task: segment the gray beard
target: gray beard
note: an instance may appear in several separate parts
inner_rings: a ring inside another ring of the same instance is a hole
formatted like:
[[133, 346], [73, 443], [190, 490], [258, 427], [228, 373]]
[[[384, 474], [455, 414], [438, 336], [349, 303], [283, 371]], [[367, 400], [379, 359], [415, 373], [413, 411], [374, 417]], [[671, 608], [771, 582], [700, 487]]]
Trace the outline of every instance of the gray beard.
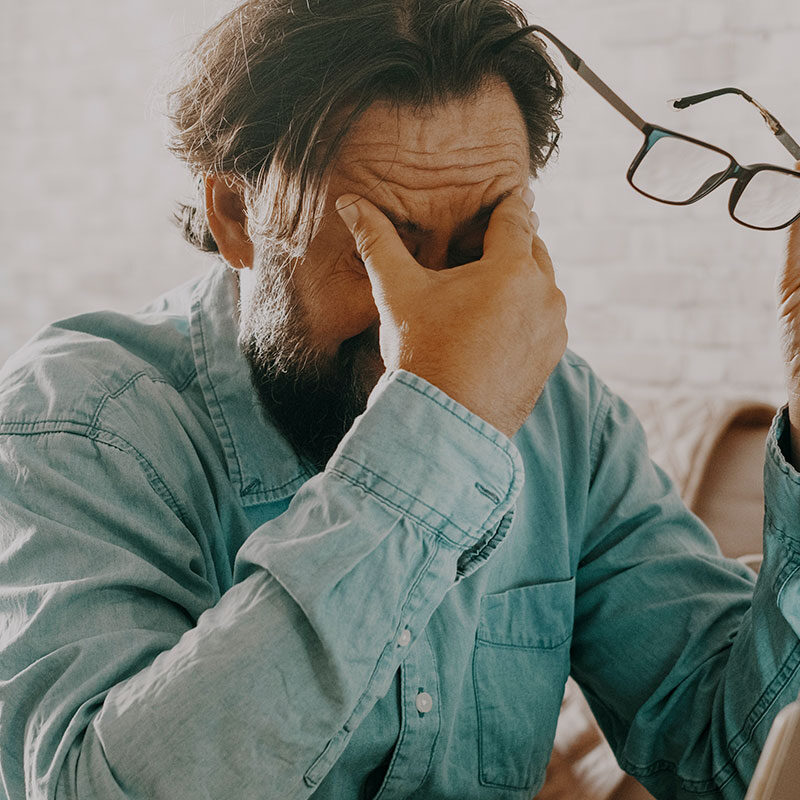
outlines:
[[248, 295], [242, 296], [239, 345], [250, 367], [251, 379], [265, 413], [287, 439], [300, 459], [317, 470], [323, 470], [341, 440], [365, 408], [369, 395], [384, 369], [379, 347], [379, 330], [377, 324], [343, 342], [333, 355], [322, 352], [312, 346], [307, 316], [298, 298], [288, 261], [276, 262], [263, 256], [257, 259], [254, 285]]

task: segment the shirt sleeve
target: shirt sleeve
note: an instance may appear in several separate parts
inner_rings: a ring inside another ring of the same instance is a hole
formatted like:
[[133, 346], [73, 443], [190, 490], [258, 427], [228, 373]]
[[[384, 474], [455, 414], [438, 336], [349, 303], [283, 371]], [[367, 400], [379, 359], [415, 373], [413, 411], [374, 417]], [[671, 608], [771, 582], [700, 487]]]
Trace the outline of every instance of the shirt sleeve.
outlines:
[[25, 428], [3, 438], [0, 483], [0, 780], [10, 798], [151, 799], [308, 797], [344, 749], [354, 729], [388, 688], [405, 652], [453, 584], [480, 565], [506, 533], [523, 477], [520, 456], [508, 439], [421, 378], [401, 371], [383, 378], [324, 472], [305, 483], [284, 514], [256, 529], [237, 554], [234, 585], [213, 604], [197, 540], [174, 512], [167, 490], [124, 443], [67, 430]]
[[782, 415], [777, 416], [768, 440], [765, 473], [764, 560], [759, 577], [735, 561], [723, 558], [710, 532], [685, 507], [667, 476], [649, 460], [643, 431], [631, 410], [621, 400], [608, 394], [599, 413], [592, 444], [593, 471], [587, 509], [587, 531], [578, 572], [575, 631], [573, 642], [573, 671], [621, 764], [658, 798], [743, 798], [772, 721], [779, 710], [797, 697], [800, 686], [800, 589], [798, 567], [800, 563], [800, 477], [786, 461], [778, 443], [786, 423]]

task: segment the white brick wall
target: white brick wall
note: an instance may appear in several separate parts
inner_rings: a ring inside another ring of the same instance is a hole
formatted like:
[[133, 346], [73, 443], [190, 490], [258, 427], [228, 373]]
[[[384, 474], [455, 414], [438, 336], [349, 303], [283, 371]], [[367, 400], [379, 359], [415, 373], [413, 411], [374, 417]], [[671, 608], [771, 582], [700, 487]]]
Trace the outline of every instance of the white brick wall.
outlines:
[[[170, 58], [233, 2], [229, 0], [139, 0], [135, 3], [41, 0], [8, 5], [0, 35], [0, 162], [5, 190], [0, 207], [0, 225], [5, 251], [0, 274], [0, 362], [50, 319], [101, 307], [133, 309], [157, 293], [203, 270], [206, 262], [183, 243], [168, 221], [174, 200], [188, 189], [181, 167], [162, 149], [163, 127], [156, 111], [157, 81], [168, 68]], [[638, 395], [684, 392], [755, 395], [779, 403], [783, 394], [773, 295], [785, 244], [785, 235], [750, 232], [730, 221], [722, 193], [685, 210], [659, 205], [639, 196], [625, 182], [627, 166], [640, 145], [641, 135], [564, 66], [568, 86], [561, 154], [538, 183], [537, 192], [542, 234], [550, 248], [568, 301], [571, 342], [617, 390]], [[733, 151], [743, 161], [791, 162], [751, 107], [737, 98], [723, 98], [704, 106], [673, 114], [668, 98], [725, 85], [741, 86], [766, 104], [795, 136], [800, 138], [800, 3], [795, 0], [612, 0], [526, 0], [530, 20], [550, 28], [579, 54], [645, 118], [707, 139]]]
[[50, 320], [98, 308], [135, 309], [152, 297], [204, 269], [205, 260], [184, 243], [169, 220], [175, 200], [189, 189], [183, 168], [163, 147], [164, 126], [156, 109], [158, 97], [157, 83], [169, 69], [170, 61], [229, 4], [228, 0], [142, 0], [104, 3], [99, 0], [40, 0], [4, 4], [0, 43], [0, 177], [4, 191], [0, 205], [0, 229], [4, 251], [0, 269], [0, 363], [40, 327]]
[[[724, 189], [689, 208], [672, 208], [646, 200], [627, 186], [624, 173], [641, 143], [641, 135], [567, 68], [568, 89], [560, 157], [541, 178], [536, 194], [542, 234], [550, 248], [569, 306], [570, 341], [618, 391], [636, 396], [672, 393], [751, 395], [782, 403], [783, 383], [775, 319], [774, 286], [785, 248], [785, 234], [750, 232], [729, 220]], [[770, 108], [796, 137], [800, 136], [800, 3], [792, 0], [674, 0], [670, 4], [648, 0], [612, 0], [601, 4], [580, 0], [528, 0], [525, 5], [531, 19], [556, 33], [646, 119], [706, 139], [732, 151], [743, 162], [771, 161], [791, 167], [791, 160], [750, 106], [737, 97], [721, 98], [699, 107], [673, 113], [667, 99], [729, 85], [745, 89]]]

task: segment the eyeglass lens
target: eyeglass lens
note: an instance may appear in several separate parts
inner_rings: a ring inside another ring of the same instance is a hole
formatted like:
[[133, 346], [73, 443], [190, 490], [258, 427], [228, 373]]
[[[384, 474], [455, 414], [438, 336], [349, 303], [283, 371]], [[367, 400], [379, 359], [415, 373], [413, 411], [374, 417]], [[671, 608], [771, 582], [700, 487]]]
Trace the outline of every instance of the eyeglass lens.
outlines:
[[[718, 183], [719, 179], [727, 172], [732, 162], [728, 156], [705, 146], [656, 130], [651, 133], [650, 146], [630, 178], [635, 188], [654, 199], [669, 203], [687, 203], [699, 198]], [[733, 215], [737, 221], [756, 228], [773, 229], [785, 226], [800, 213], [800, 175], [769, 168], [765, 168], [752, 175], [737, 201]]]
[[764, 168], [753, 175], [737, 202], [733, 214], [737, 220], [751, 226], [766, 229], [782, 227], [800, 214], [800, 176]]
[[707, 188], [710, 178], [717, 178], [730, 167], [730, 159], [721, 153], [674, 136], [662, 136], [652, 145], [632, 176], [632, 182], [637, 189], [659, 200], [672, 203], [683, 203], [688, 202]]

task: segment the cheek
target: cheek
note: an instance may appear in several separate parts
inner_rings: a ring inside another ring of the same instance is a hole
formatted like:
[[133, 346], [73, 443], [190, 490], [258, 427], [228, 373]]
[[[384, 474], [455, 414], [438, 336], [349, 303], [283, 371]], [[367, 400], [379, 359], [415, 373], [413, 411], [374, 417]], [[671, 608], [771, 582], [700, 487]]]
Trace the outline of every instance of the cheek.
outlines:
[[315, 334], [319, 346], [330, 352], [334, 351], [342, 341], [358, 334], [374, 323], [378, 316], [366, 270], [353, 253], [343, 251], [334, 259], [314, 259], [315, 254], [311, 251], [297, 268], [296, 279], [300, 295], [311, 329]]

